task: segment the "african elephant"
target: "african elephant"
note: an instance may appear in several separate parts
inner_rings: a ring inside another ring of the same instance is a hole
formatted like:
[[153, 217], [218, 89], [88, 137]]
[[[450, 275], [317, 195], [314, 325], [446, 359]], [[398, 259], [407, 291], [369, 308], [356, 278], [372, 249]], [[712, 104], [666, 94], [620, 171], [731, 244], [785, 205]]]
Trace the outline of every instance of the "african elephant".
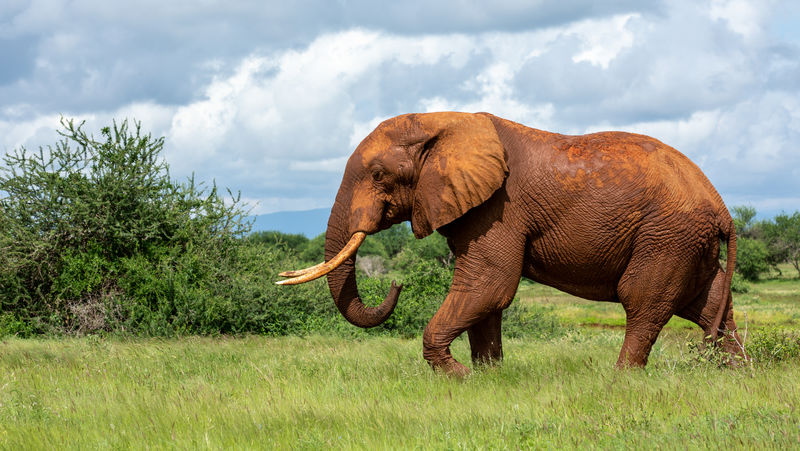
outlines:
[[[460, 376], [470, 371], [452, 357], [448, 347], [455, 338], [467, 330], [474, 364], [501, 360], [501, 313], [512, 301], [522, 276], [586, 299], [621, 303], [626, 313], [626, 333], [616, 366], [645, 366], [653, 343], [673, 314], [694, 321], [711, 337], [728, 330], [723, 345], [732, 354], [742, 354], [733, 317], [730, 287], [736, 256], [736, 234], [731, 216], [718, 193], [699, 168], [684, 155], [652, 137], [622, 132], [607, 132], [570, 136], [535, 129], [486, 113], [443, 112], [401, 115], [384, 121], [360, 143], [349, 159], [328, 221], [324, 263], [304, 270], [283, 272], [281, 284], [303, 283], [326, 274], [333, 300], [348, 322], [361, 327], [379, 326], [392, 313], [402, 287], [394, 285], [381, 305], [367, 308], [359, 298], [354, 267], [356, 250], [367, 235], [409, 219], [417, 239], [439, 230], [455, 255], [455, 269], [450, 292], [423, 332], [423, 355], [433, 368]], [[726, 240], [728, 250], [725, 270], [719, 264], [720, 240]]]

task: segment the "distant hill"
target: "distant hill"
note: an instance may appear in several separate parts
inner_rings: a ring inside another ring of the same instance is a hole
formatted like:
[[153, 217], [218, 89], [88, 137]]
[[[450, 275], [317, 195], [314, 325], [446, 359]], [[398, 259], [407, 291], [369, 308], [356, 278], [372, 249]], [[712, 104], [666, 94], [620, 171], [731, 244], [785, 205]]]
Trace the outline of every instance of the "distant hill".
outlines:
[[300, 211], [285, 211], [255, 216], [252, 232], [260, 231], [275, 230], [286, 233], [299, 233], [304, 235], [309, 238], [317, 236], [325, 231], [330, 213], [330, 207], [310, 210]]

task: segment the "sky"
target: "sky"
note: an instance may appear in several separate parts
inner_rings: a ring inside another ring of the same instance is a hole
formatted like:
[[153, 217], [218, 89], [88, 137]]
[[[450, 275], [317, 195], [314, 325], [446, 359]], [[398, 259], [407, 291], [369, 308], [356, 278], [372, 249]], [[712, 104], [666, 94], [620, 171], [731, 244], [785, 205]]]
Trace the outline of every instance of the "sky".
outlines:
[[144, 130], [166, 138], [164, 154], [173, 177], [184, 180], [190, 176], [239, 192], [255, 214], [331, 207], [347, 160], [359, 142], [382, 120], [409, 112], [448, 111], [487, 112], [540, 129], [569, 134], [619, 130], [648, 134], [680, 150], [701, 167], [729, 206], [752, 205], [763, 215], [800, 210], [800, 1], [678, 0], [643, 2], [639, 0], [426, 1], [384, 2], [366, 0], [220, 1], [3, 0], [0, 4], [0, 153], [55, 144], [60, 116], [86, 121], [85, 130], [98, 134], [101, 127], [126, 118], [140, 121]]

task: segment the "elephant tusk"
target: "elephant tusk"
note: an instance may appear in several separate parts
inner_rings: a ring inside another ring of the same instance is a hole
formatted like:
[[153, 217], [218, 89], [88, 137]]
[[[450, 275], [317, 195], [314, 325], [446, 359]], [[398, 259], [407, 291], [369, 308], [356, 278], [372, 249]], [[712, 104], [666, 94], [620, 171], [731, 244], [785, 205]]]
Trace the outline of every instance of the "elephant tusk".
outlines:
[[286, 277], [295, 277], [303, 275], [316, 270], [321, 267], [326, 263], [324, 262], [319, 264], [318, 264], [308, 268], [300, 270], [294, 270], [286, 271], [279, 273], [279, 276]]
[[314, 280], [327, 274], [335, 269], [355, 253], [366, 237], [366, 233], [362, 232], [355, 232], [348, 242], [335, 257], [328, 261], [303, 270], [287, 271], [279, 274], [283, 276], [288, 275], [297, 275], [296, 277], [276, 282], [279, 285], [292, 285], [299, 284]]

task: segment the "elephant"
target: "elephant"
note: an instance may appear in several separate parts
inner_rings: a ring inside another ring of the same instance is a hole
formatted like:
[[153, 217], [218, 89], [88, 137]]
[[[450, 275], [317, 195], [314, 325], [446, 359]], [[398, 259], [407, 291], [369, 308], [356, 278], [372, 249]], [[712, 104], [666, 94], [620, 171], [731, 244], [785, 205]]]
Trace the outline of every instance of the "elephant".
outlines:
[[[354, 325], [366, 328], [379, 325], [391, 315], [403, 287], [394, 282], [382, 304], [367, 308], [360, 299], [355, 276], [356, 251], [366, 236], [408, 220], [416, 238], [423, 238], [435, 230], [445, 237], [456, 261], [450, 291], [423, 332], [423, 356], [434, 369], [453, 375], [466, 375], [471, 371], [450, 354], [450, 343], [466, 330], [474, 366], [500, 361], [503, 356], [501, 336], [502, 311], [512, 303], [522, 276], [588, 300], [622, 303], [626, 316], [625, 334], [616, 367], [645, 367], [652, 347], [664, 325], [674, 314], [698, 324], [712, 341], [734, 355], [745, 356], [736, 331], [730, 287], [736, 258], [736, 233], [731, 215], [714, 187], [700, 169], [679, 151], [649, 136], [623, 132], [603, 132], [572, 136], [539, 130], [486, 113], [434, 112], [399, 115], [380, 123], [357, 147], [349, 159], [327, 223], [325, 262], [303, 270], [281, 272], [281, 285], [299, 284], [325, 275], [333, 300], [343, 316]], [[728, 248], [724, 270], [719, 261], [722, 241]]]

